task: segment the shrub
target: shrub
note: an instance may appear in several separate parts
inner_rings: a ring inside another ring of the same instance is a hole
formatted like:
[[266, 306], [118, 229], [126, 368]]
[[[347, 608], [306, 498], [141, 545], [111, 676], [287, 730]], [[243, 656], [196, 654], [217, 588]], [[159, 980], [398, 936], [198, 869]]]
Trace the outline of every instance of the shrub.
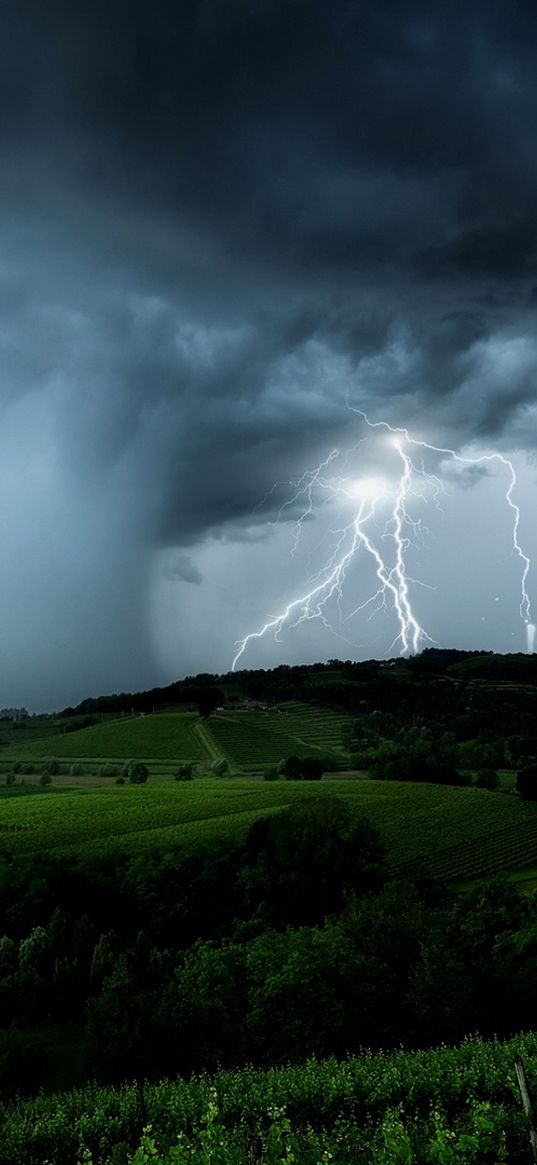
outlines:
[[43, 763], [43, 769], [44, 773], [48, 773], [50, 775], [55, 775], [59, 774], [60, 770], [59, 762], [54, 758], [48, 758]]
[[17, 761], [13, 763], [12, 767], [12, 771], [14, 774], [18, 774], [22, 772], [23, 768], [22, 762], [18, 761]]
[[99, 775], [103, 777], [116, 777], [119, 771], [118, 766], [110, 762], [107, 762], [101, 766], [99, 771]]
[[84, 775], [86, 771], [85, 767], [79, 763], [73, 763], [70, 768], [70, 776], [77, 776]]
[[322, 774], [324, 770], [324, 763], [323, 759], [315, 757], [306, 757], [301, 761], [302, 769], [302, 778], [306, 781], [321, 780]]
[[178, 768], [174, 775], [174, 779], [180, 782], [193, 780], [193, 776], [195, 767], [195, 763], [183, 763]]
[[273, 765], [266, 768], [263, 774], [263, 779], [266, 781], [275, 781], [279, 779], [278, 766]]
[[125, 781], [124, 777], [120, 775], [116, 778], [115, 783], [117, 785], [123, 786], [125, 785]]
[[497, 771], [493, 769], [481, 769], [477, 775], [475, 783], [477, 787], [488, 789], [492, 791], [497, 789], [498, 787], [499, 780]]
[[50, 786], [52, 782], [51, 774], [46, 771], [42, 773], [39, 782], [39, 786], [42, 788], [46, 788]]
[[278, 772], [288, 780], [297, 780], [302, 779], [302, 763], [299, 757], [293, 755], [279, 762], [278, 768]]
[[141, 784], [147, 781], [149, 774], [148, 768], [144, 763], [137, 761], [131, 761], [128, 766], [126, 775], [127, 779], [130, 784]]
[[362, 770], [369, 770], [370, 766], [374, 763], [376, 756], [376, 751], [372, 749], [365, 749], [361, 751], [352, 753], [349, 758], [349, 762], [351, 769]]
[[16, 776], [15, 771], [11, 771], [6, 774], [5, 782], [6, 786], [11, 787], [16, 784]]
[[211, 766], [211, 770], [218, 775], [223, 776], [228, 770], [228, 762], [224, 758], [220, 758], [212, 762]]

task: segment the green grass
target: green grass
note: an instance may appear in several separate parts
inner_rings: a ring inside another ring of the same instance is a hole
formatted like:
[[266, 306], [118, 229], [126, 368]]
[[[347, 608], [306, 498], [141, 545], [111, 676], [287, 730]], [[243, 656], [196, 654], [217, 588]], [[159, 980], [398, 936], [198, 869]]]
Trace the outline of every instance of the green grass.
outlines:
[[507, 795], [474, 789], [394, 782], [263, 782], [244, 779], [204, 779], [185, 784], [151, 779], [146, 786], [109, 787], [3, 799], [0, 826], [0, 853], [68, 853], [91, 857], [118, 852], [169, 851], [175, 848], [191, 849], [220, 840], [241, 840], [255, 817], [310, 798], [338, 795], [349, 804], [354, 815], [367, 814], [380, 831], [386, 846], [389, 866], [394, 872], [411, 873], [417, 870], [438, 879], [456, 881], [537, 865], [537, 806]]
[[131, 758], [156, 760], [191, 761], [207, 759], [207, 753], [201, 740], [193, 730], [198, 718], [195, 713], [177, 713], [113, 720], [50, 739], [38, 739], [26, 745], [14, 746], [2, 750], [0, 756], [3, 762], [9, 759], [30, 760], [53, 756], [59, 760], [103, 759], [122, 760]]

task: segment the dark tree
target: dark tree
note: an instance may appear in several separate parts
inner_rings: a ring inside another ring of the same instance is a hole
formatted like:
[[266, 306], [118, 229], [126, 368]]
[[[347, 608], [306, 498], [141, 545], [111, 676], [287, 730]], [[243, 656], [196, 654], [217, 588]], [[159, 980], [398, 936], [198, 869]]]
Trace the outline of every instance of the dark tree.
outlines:
[[516, 790], [523, 799], [532, 800], [537, 800], [537, 764], [532, 764], [518, 771], [516, 782]]
[[260, 910], [263, 917], [276, 926], [310, 924], [340, 909], [348, 890], [367, 891], [382, 884], [383, 846], [378, 834], [367, 818], [353, 819], [347, 805], [338, 798], [325, 796], [254, 822], [247, 837], [244, 861], [240, 876], [250, 911]]

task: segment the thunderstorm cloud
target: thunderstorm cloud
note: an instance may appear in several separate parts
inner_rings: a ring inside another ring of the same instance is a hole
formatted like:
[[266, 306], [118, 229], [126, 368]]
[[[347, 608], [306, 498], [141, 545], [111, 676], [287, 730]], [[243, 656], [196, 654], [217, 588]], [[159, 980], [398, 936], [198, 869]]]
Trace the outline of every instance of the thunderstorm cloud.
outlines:
[[[148, 686], [197, 670], [227, 670], [234, 643], [299, 583], [284, 534], [274, 523], [284, 495], [273, 484], [296, 479], [337, 445], [354, 446], [363, 434], [345, 401], [444, 447], [498, 449], [520, 458], [521, 530], [532, 544], [523, 509], [535, 512], [537, 321], [537, 67], [537, 9], [530, 3], [476, 1], [466, 6], [396, 0], [202, 0], [195, 4], [116, 0], [5, 0], [0, 13], [0, 314], [1, 668], [0, 702], [52, 708], [97, 691]], [[494, 594], [510, 594], [508, 529], [488, 472], [465, 476], [465, 521], [456, 555], [457, 513], [432, 532], [425, 579], [441, 597], [423, 599], [440, 641], [513, 650], [511, 606], [469, 613], [464, 567], [476, 559]], [[305, 637], [245, 660], [246, 666], [356, 653], [350, 646]], [[476, 557], [473, 530], [487, 537]], [[385, 650], [372, 641], [355, 651]]]

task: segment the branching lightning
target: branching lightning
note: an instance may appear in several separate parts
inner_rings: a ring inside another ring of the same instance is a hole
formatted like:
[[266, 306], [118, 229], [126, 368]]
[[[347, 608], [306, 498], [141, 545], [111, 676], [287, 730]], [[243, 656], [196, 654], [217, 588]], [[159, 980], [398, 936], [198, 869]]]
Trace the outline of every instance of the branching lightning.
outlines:
[[470, 466], [477, 466], [497, 461], [507, 468], [509, 473], [509, 484], [506, 490], [505, 499], [513, 514], [513, 527], [512, 531], [513, 549], [522, 563], [520, 614], [525, 623], [529, 625], [531, 618], [531, 606], [527, 586], [527, 581], [531, 563], [530, 559], [523, 550], [519, 541], [520, 507], [514, 501], [512, 495], [517, 483], [516, 471], [512, 462], [499, 452], [488, 453], [474, 457], [464, 457], [451, 448], [439, 447], [411, 437], [406, 428], [393, 427], [386, 421], [370, 422], [365, 412], [351, 406], [347, 399], [347, 407], [362, 418], [370, 429], [385, 428], [394, 434], [401, 434], [409, 444], [440, 454], [448, 456], [460, 464]]
[[[512, 462], [498, 451], [469, 458], [450, 448], [440, 447], [412, 437], [406, 428], [395, 427], [386, 421], [371, 422], [365, 412], [350, 405], [347, 398], [347, 408], [361, 418], [369, 430], [385, 429], [393, 435], [392, 448], [400, 460], [401, 468], [395, 485], [383, 479], [354, 480], [346, 474], [334, 476], [331, 471], [340, 458], [344, 470], [366, 437], [344, 453], [334, 448], [320, 464], [288, 484], [293, 492], [280, 507], [275, 521], [280, 521], [302, 505], [294, 526], [291, 557], [296, 555], [306, 522], [322, 507], [331, 502], [354, 508], [354, 515], [342, 528], [332, 531], [335, 543], [322, 568], [313, 575], [301, 594], [256, 630], [237, 642], [232, 667], [233, 672], [251, 642], [270, 634], [278, 639], [284, 627], [293, 628], [309, 620], [318, 619], [333, 633], [344, 638], [334, 624], [330, 606], [335, 605], [339, 626], [371, 607], [370, 616], [379, 610], [395, 615], [397, 631], [390, 648], [398, 646], [401, 655], [415, 654], [427, 643], [435, 642], [421, 625], [413, 608], [411, 590], [417, 584], [429, 586], [408, 575], [407, 554], [410, 547], [416, 547], [426, 530], [411, 513], [415, 499], [427, 502], [430, 497], [436, 509], [441, 510], [440, 499], [446, 491], [442, 479], [436, 474], [427, 472], [422, 458], [416, 463], [411, 454], [412, 447], [450, 458], [467, 468], [498, 461], [510, 474], [504, 498], [513, 516], [512, 547], [521, 564], [520, 615], [526, 626], [528, 650], [532, 650], [535, 633], [527, 584], [531, 563], [519, 540], [520, 508], [513, 497], [517, 476]], [[343, 591], [349, 570], [361, 554], [373, 564], [377, 587], [344, 618], [342, 609]], [[378, 511], [388, 506], [388, 516], [383, 525], [379, 525]], [[265, 500], [282, 484], [276, 483]]]

